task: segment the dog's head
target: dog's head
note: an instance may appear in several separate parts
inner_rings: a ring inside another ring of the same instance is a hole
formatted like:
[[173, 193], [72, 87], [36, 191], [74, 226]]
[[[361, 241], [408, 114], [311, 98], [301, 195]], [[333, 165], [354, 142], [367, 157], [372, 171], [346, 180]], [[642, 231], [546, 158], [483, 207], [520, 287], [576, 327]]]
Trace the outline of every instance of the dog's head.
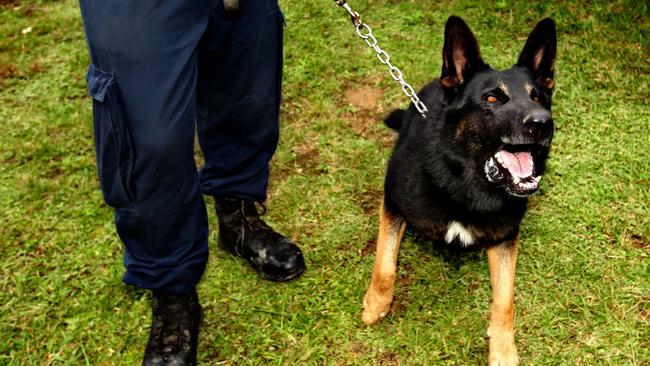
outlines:
[[477, 41], [469, 28], [462, 19], [452, 16], [447, 20], [443, 53], [443, 67], [440, 83], [445, 91], [447, 102], [442, 138], [450, 145], [447, 153], [472, 162], [470, 169], [482, 179], [513, 196], [525, 197], [537, 192], [549, 151], [554, 129], [551, 113], [551, 101], [554, 84], [553, 74], [556, 51], [556, 31], [554, 22], [548, 18], [540, 21], [530, 34], [516, 64], [512, 68], [500, 71], [491, 69], [481, 58]]

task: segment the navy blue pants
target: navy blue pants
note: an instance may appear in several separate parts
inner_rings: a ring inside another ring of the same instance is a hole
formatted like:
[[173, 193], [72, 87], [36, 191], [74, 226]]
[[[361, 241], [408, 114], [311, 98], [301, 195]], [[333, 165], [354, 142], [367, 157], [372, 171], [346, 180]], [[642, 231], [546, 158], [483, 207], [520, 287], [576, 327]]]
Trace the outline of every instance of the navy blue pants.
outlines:
[[[105, 201], [114, 208], [117, 232], [125, 245], [125, 282], [141, 287], [183, 293], [196, 285], [204, 271], [208, 254], [208, 232], [207, 215], [203, 195], [220, 196], [261, 201], [265, 200], [269, 168], [268, 164], [277, 146], [282, 60], [282, 16], [276, 0], [242, 0], [238, 14], [225, 13], [221, 0], [79, 0], [91, 61], [87, 77], [89, 92], [93, 99], [94, 131], [98, 172]], [[205, 166], [198, 173], [193, 155], [195, 127], [205, 160]]]

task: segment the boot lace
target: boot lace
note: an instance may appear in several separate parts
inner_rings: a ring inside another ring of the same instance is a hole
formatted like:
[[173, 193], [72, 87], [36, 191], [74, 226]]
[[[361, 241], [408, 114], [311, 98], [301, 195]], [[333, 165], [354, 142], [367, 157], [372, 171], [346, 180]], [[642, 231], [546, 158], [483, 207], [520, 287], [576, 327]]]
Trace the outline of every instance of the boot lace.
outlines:
[[154, 318], [151, 333], [151, 352], [166, 362], [169, 356], [179, 351], [189, 351], [191, 347], [191, 330], [192, 326], [189, 322], [192, 317], [189, 313], [198, 306], [193, 295], [186, 296], [165, 294], [153, 299], [154, 303], [154, 309], [153, 314]]
[[247, 230], [256, 231], [258, 239], [262, 235], [269, 236], [280, 235], [274, 232], [270, 226], [259, 217], [266, 214], [267, 208], [263, 203], [255, 202], [253, 204], [253, 212], [249, 212], [251, 211], [250, 207], [247, 209], [245, 201], [241, 201], [240, 212], [242, 218], [238, 238], [235, 247], [235, 251], [237, 255], [242, 255], [244, 249]]

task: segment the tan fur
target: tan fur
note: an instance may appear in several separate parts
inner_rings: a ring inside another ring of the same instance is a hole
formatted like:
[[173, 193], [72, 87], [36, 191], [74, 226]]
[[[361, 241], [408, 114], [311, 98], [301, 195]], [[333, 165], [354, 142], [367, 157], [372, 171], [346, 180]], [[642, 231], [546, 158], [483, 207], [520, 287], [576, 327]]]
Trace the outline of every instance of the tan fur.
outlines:
[[541, 77], [538, 81], [547, 88], [552, 90], [554, 88], [555, 84], [555, 80], [551, 78]]
[[390, 309], [390, 305], [392, 301], [394, 293], [396, 276], [396, 264], [399, 247], [406, 225], [401, 217], [397, 217], [389, 213], [385, 208], [382, 200], [379, 229], [376, 252], [376, 258], [371, 283], [367, 291], [363, 301], [364, 309], [362, 315], [362, 319], [365, 324], [374, 324], [381, 318], [385, 317]]
[[503, 93], [507, 96], [509, 96], [509, 90], [505, 83], [501, 82], [499, 83], [499, 87]]
[[532, 62], [531, 68], [534, 70], [538, 70], [540, 68], [541, 62], [542, 62], [545, 50], [544, 48], [539, 48], [533, 57]]
[[[534, 70], [538, 70], [542, 62], [545, 50], [544, 48], [540, 48], [534, 56], [532, 62], [531, 68]], [[540, 75], [537, 80], [540, 84], [551, 90], [555, 87], [555, 80], [544, 76]], [[552, 64], [550, 70], [553, 71], [553, 67]]]
[[453, 87], [455, 84], [455, 78], [451, 77], [445, 77], [440, 79], [440, 84], [441, 84], [443, 88], [449, 89]]
[[462, 49], [457, 48], [453, 48], [453, 55], [454, 65], [456, 72], [456, 79], [459, 85], [464, 84], [464, 76], [463, 78], [464, 67], [468, 62], [466, 58], [465, 59], [465, 54]]
[[524, 84], [525, 89], [529, 96], [532, 92], [533, 86], [529, 83], [525, 83], [525, 86]]
[[488, 364], [501, 366], [508, 365], [519, 365], [518, 353], [514, 341], [514, 290], [516, 262], [519, 240], [517, 239], [487, 248], [487, 254], [493, 298], [491, 307], [488, 331], [489, 341], [489, 353]]

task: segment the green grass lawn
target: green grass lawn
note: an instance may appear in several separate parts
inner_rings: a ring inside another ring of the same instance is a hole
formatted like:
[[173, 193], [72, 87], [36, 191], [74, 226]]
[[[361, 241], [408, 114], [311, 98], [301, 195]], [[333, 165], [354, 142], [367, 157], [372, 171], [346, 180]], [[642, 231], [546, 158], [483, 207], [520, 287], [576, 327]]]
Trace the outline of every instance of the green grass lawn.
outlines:
[[[228, 256], [216, 247], [216, 220], [211, 211], [210, 263], [198, 290], [205, 309], [199, 352], [200, 364], [235, 365], [469, 365], [486, 364], [490, 290], [485, 252], [457, 256], [438, 251], [416, 233], [408, 232], [400, 254], [396, 300], [389, 318], [370, 328], [360, 322], [361, 301], [375, 260], [372, 251], [385, 168], [395, 136], [380, 121], [392, 108], [407, 106], [406, 99], [370, 50], [357, 38], [346, 14], [331, 1], [282, 0], [286, 16], [284, 86], [281, 145], [272, 163], [268, 221], [302, 245], [309, 271], [298, 281], [282, 285], [263, 281], [240, 260]], [[548, 171], [523, 223], [516, 289], [516, 339], [523, 365], [650, 365], [650, 48], [646, 1], [548, 2], [544, 1], [386, 1], [352, 0], [351, 4], [373, 28], [380, 43], [415, 88], [440, 75], [443, 26], [448, 15], [461, 15], [475, 31], [485, 60], [498, 69], [512, 66], [532, 27], [546, 15], [556, 19], [559, 35], [554, 116], [557, 129]], [[91, 103], [84, 86], [88, 55], [76, 0], [46, 1], [0, 0], [0, 8], [0, 282], [0, 365], [138, 365], [150, 325], [149, 293], [121, 284], [122, 250], [112, 224], [112, 210], [103, 203], [95, 171], [92, 138]]]

